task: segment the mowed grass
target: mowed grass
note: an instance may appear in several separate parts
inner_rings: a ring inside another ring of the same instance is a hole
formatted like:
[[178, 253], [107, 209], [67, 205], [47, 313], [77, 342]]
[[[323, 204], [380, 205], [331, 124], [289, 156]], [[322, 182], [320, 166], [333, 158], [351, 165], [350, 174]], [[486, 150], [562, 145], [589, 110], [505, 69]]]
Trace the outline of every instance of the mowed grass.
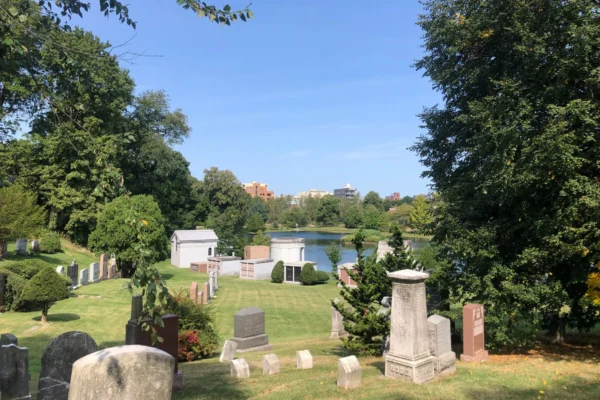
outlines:
[[[229, 366], [218, 363], [218, 355], [211, 359], [179, 364], [184, 376], [184, 390], [174, 393], [173, 399], [434, 399], [595, 399], [600, 398], [600, 350], [594, 346], [566, 346], [541, 348], [526, 355], [491, 355], [488, 362], [479, 365], [457, 362], [457, 375], [421, 385], [382, 378], [385, 360], [381, 357], [358, 357], [362, 370], [362, 387], [351, 390], [337, 389], [337, 360], [349, 354], [337, 340], [328, 340], [331, 327], [330, 301], [339, 294], [334, 283], [310, 287], [243, 280], [233, 277], [219, 277], [219, 292], [211, 304], [223, 341], [233, 335], [233, 314], [243, 307], [256, 306], [265, 311], [267, 333], [281, 364], [281, 374], [270, 376], [262, 376], [262, 353], [246, 353], [238, 356], [246, 358], [251, 367], [251, 378], [244, 380], [234, 380], [229, 375]], [[90, 334], [102, 348], [124, 344], [125, 327], [130, 311], [130, 292], [120, 289], [125, 280], [119, 279], [86, 286], [72, 292], [72, 297], [56, 304], [50, 309], [49, 324], [40, 326], [38, 312], [0, 314], [0, 332], [10, 332], [18, 335], [20, 344], [30, 349], [31, 392], [35, 394], [39, 375], [41, 355], [51, 339], [63, 332], [77, 330]], [[172, 290], [188, 289], [193, 280], [201, 286], [208, 275], [172, 267], [166, 261], [158, 266]], [[84, 267], [96, 258], [81, 249], [72, 248], [59, 255], [49, 256], [66, 265], [74, 258]], [[309, 349], [314, 357], [314, 368], [310, 370], [295, 370], [295, 351]]]

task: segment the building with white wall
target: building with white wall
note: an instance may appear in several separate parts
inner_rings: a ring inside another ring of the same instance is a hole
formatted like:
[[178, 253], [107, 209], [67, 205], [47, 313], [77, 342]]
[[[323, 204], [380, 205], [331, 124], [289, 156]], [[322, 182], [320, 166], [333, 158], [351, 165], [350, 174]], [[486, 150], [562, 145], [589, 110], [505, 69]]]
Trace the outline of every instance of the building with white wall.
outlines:
[[180, 268], [190, 268], [191, 262], [206, 262], [209, 257], [216, 256], [216, 251], [218, 238], [213, 230], [176, 230], [171, 237], [171, 264]]
[[294, 262], [304, 261], [305, 253], [305, 242], [304, 238], [287, 237], [271, 238], [271, 254], [270, 258], [275, 261]]

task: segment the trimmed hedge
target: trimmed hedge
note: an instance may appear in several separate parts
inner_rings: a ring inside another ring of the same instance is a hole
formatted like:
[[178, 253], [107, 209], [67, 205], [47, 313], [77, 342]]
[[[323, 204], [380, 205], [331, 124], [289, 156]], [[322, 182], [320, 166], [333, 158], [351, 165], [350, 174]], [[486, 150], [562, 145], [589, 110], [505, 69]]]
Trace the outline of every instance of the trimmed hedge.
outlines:
[[330, 278], [330, 274], [324, 271], [317, 270], [316, 273], [317, 283], [322, 284], [327, 282]]
[[41, 253], [53, 254], [62, 251], [62, 248], [59, 234], [55, 232], [45, 232], [40, 239], [39, 244], [39, 248]]
[[58, 273], [50, 268], [44, 268], [29, 281], [25, 286], [21, 294], [21, 300], [27, 307], [36, 308], [38, 307], [42, 309], [42, 323], [46, 322], [49, 308], [57, 301], [65, 299], [69, 297], [69, 292], [64, 281]]
[[306, 263], [302, 268], [300, 276], [300, 280], [303, 285], [315, 285], [317, 282], [317, 274], [312, 263]]
[[271, 276], [272, 282], [277, 283], [283, 283], [284, 279], [284, 265], [283, 261], [278, 261], [275, 265], [272, 271]]
[[52, 265], [38, 259], [29, 259], [25, 260], [17, 261], [9, 263], [6, 263], [2, 268], [14, 273], [28, 280], [30, 280], [44, 268], [52, 268]]
[[7, 311], [10, 310], [14, 311], [20, 308], [22, 304], [20, 297], [23, 289], [27, 282], [27, 280], [20, 276], [4, 268], [0, 269], [0, 275], [4, 275], [6, 284], [5, 299], [5, 307]]

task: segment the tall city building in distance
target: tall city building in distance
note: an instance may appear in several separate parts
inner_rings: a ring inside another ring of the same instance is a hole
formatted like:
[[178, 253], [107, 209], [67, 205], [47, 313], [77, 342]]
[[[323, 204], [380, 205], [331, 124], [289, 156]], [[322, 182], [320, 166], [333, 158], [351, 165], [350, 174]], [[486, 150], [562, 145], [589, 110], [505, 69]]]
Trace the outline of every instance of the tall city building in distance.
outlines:
[[334, 197], [339, 198], [353, 198], [358, 197], [358, 192], [356, 188], [352, 188], [350, 184], [346, 184], [343, 188], [339, 189], [334, 189]]
[[275, 196], [274, 191], [268, 191], [268, 184], [253, 181], [252, 183], [242, 183], [244, 190], [253, 197], [260, 197], [267, 201], [273, 199]]

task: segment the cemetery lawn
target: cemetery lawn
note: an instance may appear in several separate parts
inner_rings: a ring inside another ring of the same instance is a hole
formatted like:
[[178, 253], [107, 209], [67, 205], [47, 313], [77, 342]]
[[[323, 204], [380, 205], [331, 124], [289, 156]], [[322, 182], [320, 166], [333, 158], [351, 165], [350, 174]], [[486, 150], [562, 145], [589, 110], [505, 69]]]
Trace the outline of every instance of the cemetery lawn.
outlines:
[[[568, 346], [542, 347], [525, 355], [491, 355], [488, 362], [477, 365], [457, 362], [457, 375], [422, 385], [380, 378], [384, 367], [384, 358], [359, 357], [362, 373], [362, 387], [351, 390], [341, 390], [336, 387], [338, 358], [349, 355], [337, 340], [329, 340], [331, 325], [330, 301], [339, 292], [334, 283], [311, 287], [242, 280], [232, 277], [220, 277], [218, 294], [212, 305], [223, 342], [233, 334], [233, 314], [243, 307], [258, 306], [265, 311], [267, 333], [281, 364], [280, 375], [262, 376], [262, 353], [246, 353], [242, 355], [250, 365], [251, 375], [249, 379], [237, 381], [230, 378], [228, 365], [218, 363], [218, 355], [211, 359], [179, 364], [184, 376], [184, 390], [174, 393], [173, 399], [392, 399], [586, 399], [600, 399], [600, 351], [597, 338], [594, 346]], [[58, 302], [50, 309], [48, 325], [41, 326], [38, 312], [0, 314], [0, 331], [16, 334], [20, 344], [29, 348], [31, 381], [31, 392], [35, 397], [42, 353], [52, 338], [66, 331], [77, 330], [90, 334], [101, 348], [124, 344], [125, 325], [130, 313], [130, 293], [120, 289], [125, 280], [110, 280], [76, 289], [69, 299]], [[188, 289], [192, 280], [202, 285], [208, 275], [174, 268], [164, 261], [159, 267], [173, 290]], [[68, 265], [73, 258], [83, 267], [95, 259], [88, 251], [70, 247], [62, 254], [45, 256], [57, 264]], [[295, 370], [295, 351], [309, 349], [314, 359], [314, 368], [310, 370]]]

